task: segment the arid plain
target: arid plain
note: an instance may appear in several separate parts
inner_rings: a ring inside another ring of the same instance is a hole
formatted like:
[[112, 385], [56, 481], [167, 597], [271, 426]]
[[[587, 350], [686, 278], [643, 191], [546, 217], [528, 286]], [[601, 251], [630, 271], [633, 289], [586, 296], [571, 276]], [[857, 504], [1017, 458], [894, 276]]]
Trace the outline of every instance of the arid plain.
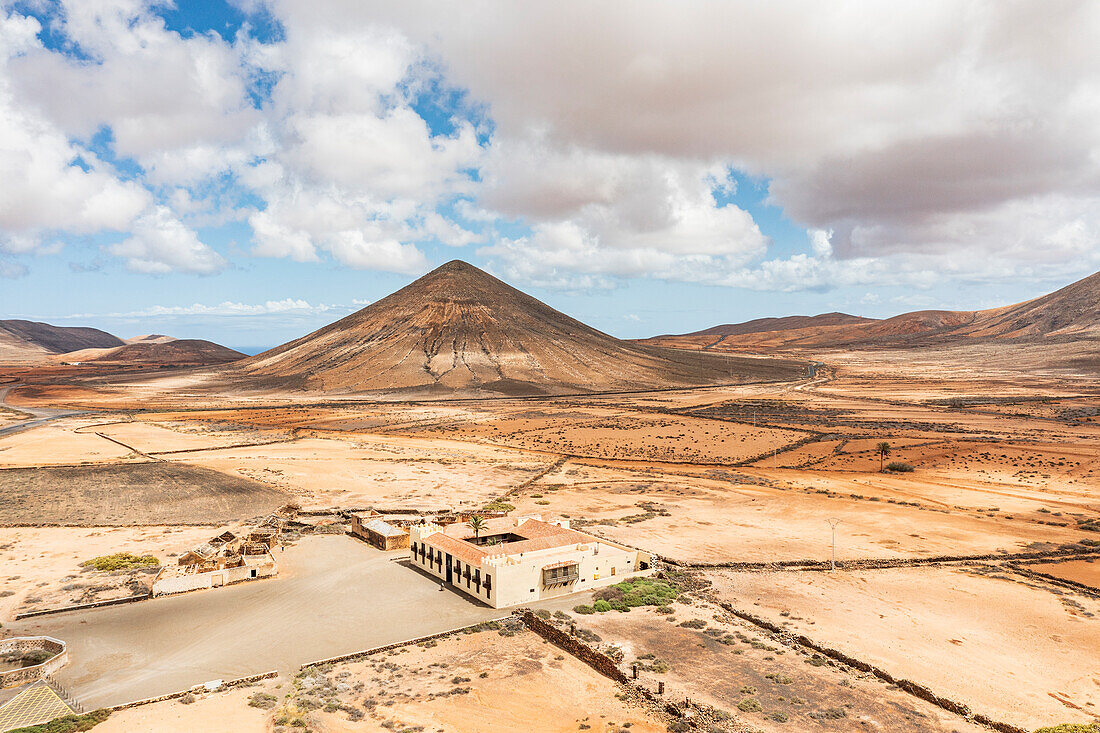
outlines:
[[[0, 529], [0, 607], [7, 626], [14, 613], [123, 592], [79, 581], [81, 559], [110, 550], [157, 554], [184, 552], [212, 525], [244, 519], [293, 500], [307, 509], [370, 506], [475, 509], [499, 499], [524, 512], [567, 517], [587, 531], [641, 547], [697, 579], [697, 605], [677, 607], [677, 621], [695, 614], [777, 651], [672, 641], [660, 616], [641, 610], [620, 619], [576, 616], [576, 622], [640, 655], [651, 647], [671, 667], [663, 676], [677, 693], [727, 710], [742, 729], [798, 729], [971, 730], [978, 726], [841, 665], [788, 664], [768, 632], [711, 604], [726, 603], [970, 706], [990, 718], [1028, 729], [1063, 721], [1090, 721], [1100, 716], [1100, 626], [1100, 571], [1097, 492], [1100, 400], [1087, 376], [967, 368], [948, 350], [904, 360], [896, 352], [822, 353], [814, 376], [771, 383], [582, 396], [404, 401], [271, 394], [266, 398], [207, 395], [196, 409], [184, 373], [126, 384], [101, 371], [83, 379], [26, 369], [7, 398], [5, 417], [14, 426], [46, 407], [75, 413], [0, 438], [0, 495], [6, 527]], [[416, 714], [445, 730], [467, 730], [470, 704], [496, 708], [489, 694]], [[559, 696], [560, 676], [531, 664], [532, 695]], [[386, 716], [354, 723], [318, 714], [317, 730], [373, 730]], [[912, 472], [880, 472], [875, 446], [885, 440], [893, 446], [889, 460], [910, 464]], [[150, 471], [186, 485], [187, 491], [148, 496]], [[1074, 578], [1086, 588], [1060, 586], [1027, 572], [1043, 556], [1042, 573]], [[583, 722], [570, 710], [554, 710], [564, 731]], [[832, 552], [830, 519], [836, 519], [836, 572], [823, 569]], [[777, 672], [788, 683], [765, 691], [758, 681]], [[196, 715], [213, 702], [189, 708], [175, 702], [158, 704]], [[246, 710], [247, 695], [219, 702]], [[714, 676], [693, 674], [700, 664], [716, 665]], [[842, 685], [843, 695], [822, 695], [823, 685]]]
[[[796, 337], [744, 324], [629, 343], [597, 331], [457, 260], [351, 316], [259, 356], [226, 363], [218, 349], [143, 336], [142, 362], [80, 361], [69, 355], [116, 337], [15, 321], [11, 334], [30, 334], [55, 351], [48, 359], [13, 361], [0, 375], [0, 637], [45, 636], [69, 643], [69, 660], [52, 681], [84, 708], [115, 708], [102, 730], [203, 730], [224, 719], [241, 730], [636, 731], [1026, 731], [1100, 721], [1100, 400], [1095, 375], [1088, 279], [1033, 302], [994, 311], [906, 315], [880, 323], [837, 314], [795, 319]], [[634, 605], [590, 591], [542, 598], [522, 617], [458, 595], [411, 565], [408, 550], [372, 547], [347, 535], [358, 511], [407, 517], [542, 516], [655, 557], [661, 592]], [[201, 549], [211, 535], [244, 536], [275, 515], [287, 530], [276, 546], [277, 578], [155, 598], [150, 578]], [[122, 569], [88, 567], [87, 560], [131, 552]], [[218, 357], [202, 368], [176, 362], [181, 355]], [[823, 323], [807, 343], [806, 323]]]

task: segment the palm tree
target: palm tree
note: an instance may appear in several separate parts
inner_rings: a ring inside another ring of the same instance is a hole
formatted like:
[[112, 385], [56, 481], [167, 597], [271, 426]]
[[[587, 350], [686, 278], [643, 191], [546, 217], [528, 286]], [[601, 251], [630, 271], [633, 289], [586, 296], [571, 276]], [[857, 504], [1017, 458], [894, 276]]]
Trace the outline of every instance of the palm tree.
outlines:
[[486, 520], [482, 517], [478, 515], [474, 515], [468, 520], [467, 524], [475, 532], [475, 545], [479, 537], [480, 531], [486, 528]]
[[884, 441], [877, 444], [875, 448], [875, 452], [880, 458], [880, 472], [883, 472], [883, 464], [885, 457], [889, 456], [891, 449], [891, 445], [887, 442]]

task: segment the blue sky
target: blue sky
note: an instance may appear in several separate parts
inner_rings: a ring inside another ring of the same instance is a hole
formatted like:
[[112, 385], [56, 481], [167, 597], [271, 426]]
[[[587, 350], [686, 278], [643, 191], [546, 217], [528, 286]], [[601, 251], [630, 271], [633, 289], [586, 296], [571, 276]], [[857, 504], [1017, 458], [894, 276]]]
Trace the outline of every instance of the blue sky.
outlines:
[[[276, 345], [365, 306], [449, 259], [466, 259], [597, 328], [625, 338], [680, 332], [759, 317], [839, 311], [879, 317], [922, 308], [979, 309], [1035, 297], [1100, 268], [1100, 162], [1091, 101], [1069, 90], [1099, 89], [1092, 18], [1056, 17], [1067, 44], [1057, 69], [1018, 39], [1033, 31], [1009, 9], [977, 9], [971, 37], [955, 32], [949, 6], [915, 3], [868, 20], [888, 42], [854, 53], [865, 29], [828, 22], [823, 36], [798, 3], [778, 3], [767, 11], [787, 22], [782, 36], [767, 37], [778, 25], [709, 4], [651, 5], [625, 29], [611, 6], [578, 5], [587, 22], [565, 29], [550, 9], [493, 6], [474, 24], [441, 7], [296, 2], [185, 2], [152, 5], [122, 0], [113, 3], [27, 2], [2, 5], [0, 91], [0, 214], [0, 316], [105, 328], [124, 337], [153, 332], [212, 340], [249, 350]], [[1031, 67], [1013, 89], [992, 91], [1003, 75], [1000, 29], [1019, 23], [1011, 64]], [[734, 27], [742, 42], [715, 33], [715, 27]], [[772, 51], [786, 54], [785, 64], [767, 64]]]

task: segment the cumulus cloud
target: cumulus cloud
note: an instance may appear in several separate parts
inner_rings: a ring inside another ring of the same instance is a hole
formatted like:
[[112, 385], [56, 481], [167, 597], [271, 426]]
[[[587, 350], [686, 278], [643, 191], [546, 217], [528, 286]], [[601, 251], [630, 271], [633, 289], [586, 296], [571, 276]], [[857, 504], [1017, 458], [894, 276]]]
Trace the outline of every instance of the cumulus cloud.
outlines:
[[[651, 277], [771, 290], [818, 289], [849, 285], [926, 284], [938, 273], [955, 278], [1060, 277], [1100, 266], [1100, 5], [1093, 2], [1011, 3], [941, 0], [829, 4], [784, 0], [757, 5], [687, 1], [517, 3], [270, 0], [265, 5], [285, 32], [274, 40], [172, 32], [145, 0], [60, 1], [51, 32], [78, 54], [46, 49], [36, 37], [38, 22], [9, 10], [0, 24], [0, 246], [9, 255], [40, 251], [52, 233], [125, 232], [109, 250], [137, 271], [215, 273], [228, 264], [197, 238], [195, 227], [234, 220], [248, 222], [252, 255], [409, 273], [428, 267], [428, 243], [477, 250], [498, 273], [547, 287], [605, 287], [621, 277]], [[730, 169], [768, 182], [767, 201], [808, 234], [798, 251], [775, 247], [749, 210], [730, 203]], [[444, 112], [424, 113], [423, 97], [453, 92]], [[111, 155], [96, 156], [91, 137], [109, 130]], [[120, 174], [112, 159], [133, 160], [139, 172]]]
[[[894, 273], [897, 268], [939, 268], [993, 277], [1031, 263], [1046, 242], [1088, 237], [1090, 252], [1096, 249], [1094, 213], [1066, 220], [1066, 199], [1093, 202], [1100, 196], [1100, 75], [1100, 5], [1087, 2], [1020, 4], [939, 1], [830, 4], [790, 1], [750, 7], [729, 3], [683, 2], [512, 4], [474, 2], [443, 9], [416, 2], [329, 7], [319, 15], [345, 20], [385, 17], [443, 57], [452, 78], [489, 103], [497, 129], [493, 154], [500, 152], [499, 175], [511, 185], [488, 189], [481, 201], [508, 216], [573, 222], [575, 210], [616, 200], [614, 178], [590, 167], [601, 156], [723, 162], [771, 181], [770, 200], [807, 229], [834, 230], [833, 255], [849, 267], [823, 271], [821, 254], [811, 247], [803, 259], [786, 259], [750, 270], [729, 269], [730, 281], [849, 281], [846, 271]], [[294, 0], [277, 0], [289, 19], [301, 16], [308, 4]], [[605, 269], [598, 258], [581, 258], [575, 270]], [[526, 145], [532, 138], [547, 142], [537, 149]]]
[[114, 255], [126, 258], [127, 267], [136, 272], [155, 274], [164, 274], [172, 271], [199, 274], [213, 274], [225, 268], [227, 264], [223, 257], [199, 240], [195, 233], [182, 224], [167, 207], [159, 206], [151, 212], [143, 216], [134, 223], [131, 236], [123, 241], [109, 246], [108, 251]]

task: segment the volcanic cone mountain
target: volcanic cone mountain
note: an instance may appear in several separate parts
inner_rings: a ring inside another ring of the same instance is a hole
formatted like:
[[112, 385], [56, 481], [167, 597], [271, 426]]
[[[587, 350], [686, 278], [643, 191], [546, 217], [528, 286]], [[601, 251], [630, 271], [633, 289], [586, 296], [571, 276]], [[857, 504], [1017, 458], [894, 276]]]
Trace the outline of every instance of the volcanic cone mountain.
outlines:
[[347, 317], [306, 336], [230, 366], [223, 373], [228, 379], [256, 389], [300, 389], [329, 392], [391, 391], [441, 393], [490, 391], [500, 394], [552, 394], [643, 389], [796, 378], [805, 370], [796, 362], [689, 353], [621, 341], [574, 320], [463, 261], [451, 261], [387, 297]]

